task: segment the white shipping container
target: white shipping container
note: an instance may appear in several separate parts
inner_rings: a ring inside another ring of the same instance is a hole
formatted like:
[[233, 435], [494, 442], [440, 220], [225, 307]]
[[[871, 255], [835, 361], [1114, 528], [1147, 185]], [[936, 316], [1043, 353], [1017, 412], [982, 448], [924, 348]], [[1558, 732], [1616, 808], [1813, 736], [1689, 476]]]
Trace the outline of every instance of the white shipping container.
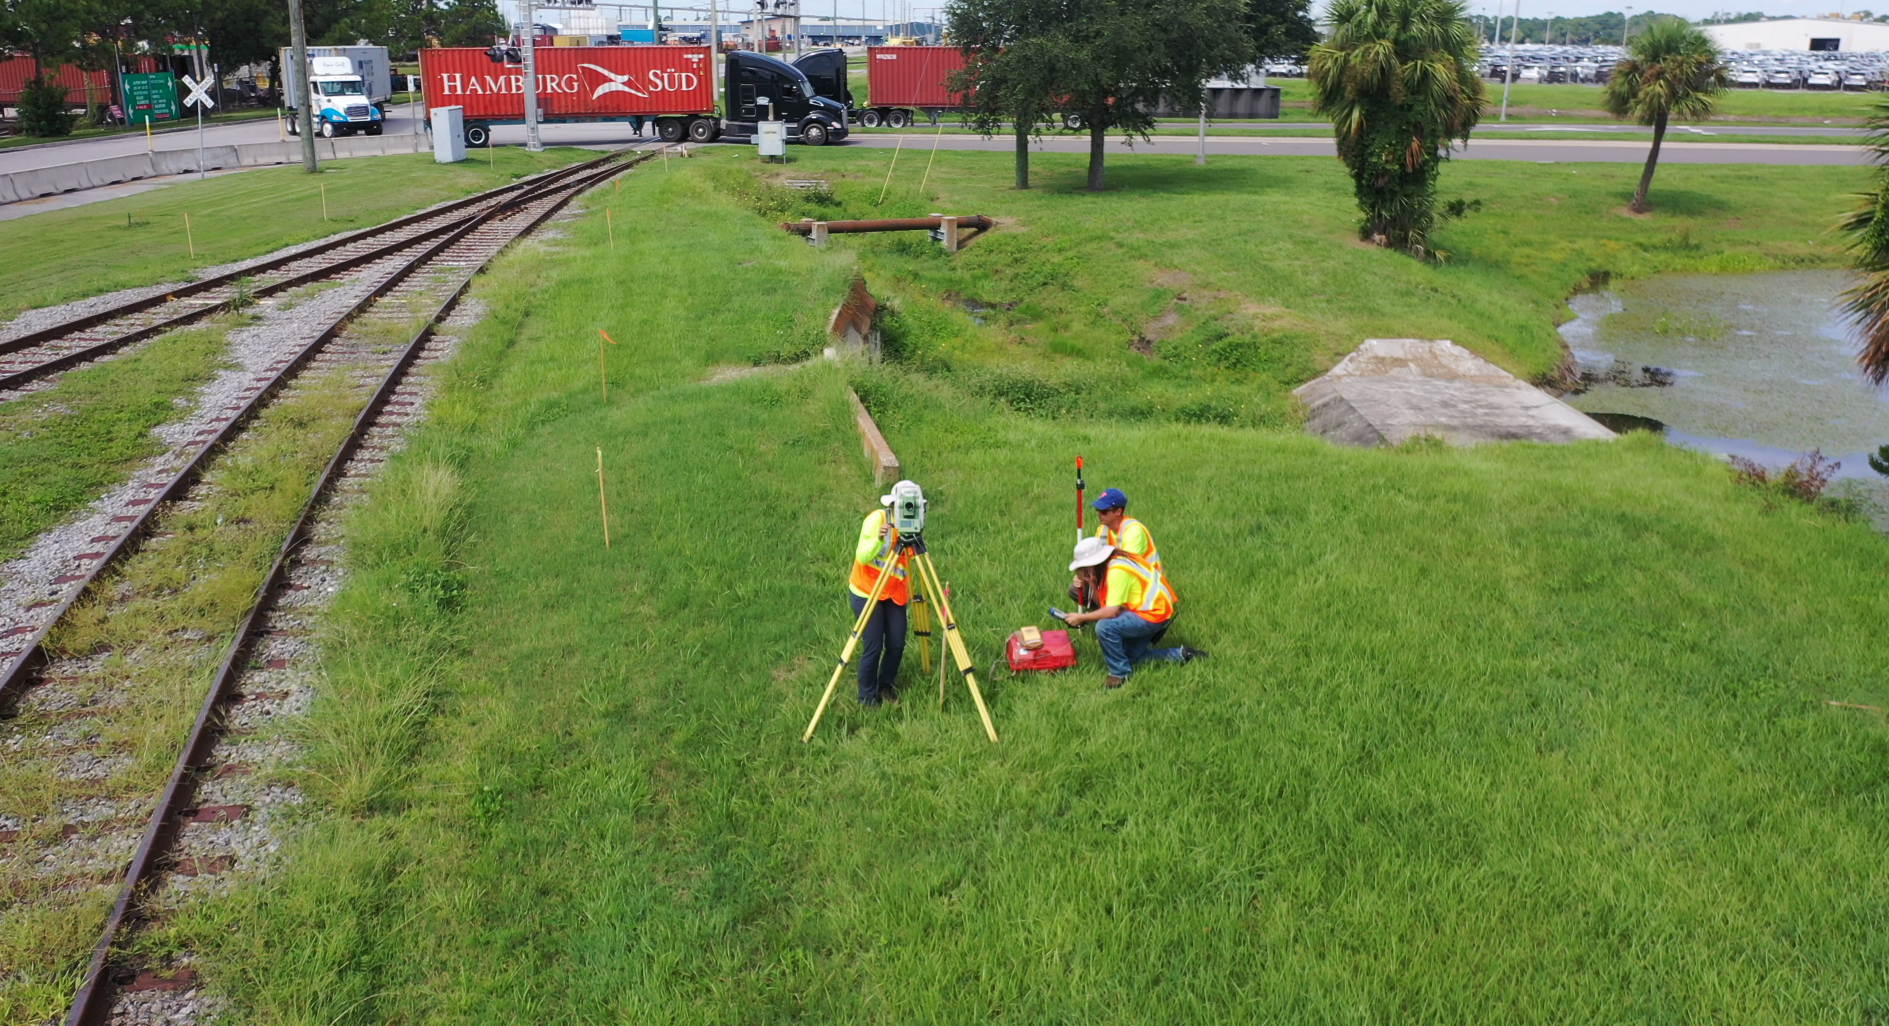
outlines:
[[[309, 46], [307, 50], [310, 58], [311, 74], [315, 74], [316, 58], [346, 58], [352, 66], [351, 73], [361, 77], [368, 102], [380, 105], [391, 99], [391, 66], [387, 48], [383, 46]], [[290, 108], [299, 108], [299, 83], [293, 73], [292, 49], [285, 47], [280, 50], [284, 83], [285, 105]]]

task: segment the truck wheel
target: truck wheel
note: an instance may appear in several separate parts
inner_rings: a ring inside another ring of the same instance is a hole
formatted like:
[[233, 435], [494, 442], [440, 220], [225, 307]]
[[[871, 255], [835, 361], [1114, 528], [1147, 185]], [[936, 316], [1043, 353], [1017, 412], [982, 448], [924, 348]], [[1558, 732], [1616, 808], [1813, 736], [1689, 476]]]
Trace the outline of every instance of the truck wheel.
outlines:
[[370, 136], [379, 136], [383, 134], [383, 123], [379, 122], [374, 122], [367, 126], [365, 130], [366, 134]]
[[1077, 113], [1069, 113], [1064, 115], [1063, 120], [1064, 127], [1069, 130], [1080, 130], [1083, 126], [1083, 119], [1081, 115]]
[[334, 123], [329, 121], [323, 120], [320, 125], [319, 134], [324, 138], [333, 139], [336, 135], [336, 131]]
[[486, 147], [490, 140], [490, 128], [483, 124], [472, 124], [465, 127], [466, 142], [471, 147]]
[[702, 143], [712, 141], [714, 134], [714, 125], [709, 119], [697, 118], [688, 123], [688, 135], [691, 141]]
[[902, 109], [892, 109], [888, 114], [886, 119], [889, 126], [895, 129], [905, 129], [911, 124], [911, 117], [909, 112]]
[[801, 128], [801, 141], [805, 144], [811, 146], [824, 146], [828, 141], [828, 131], [825, 125], [818, 122], [809, 122]]
[[676, 142], [681, 140], [685, 133], [685, 126], [681, 121], [671, 118], [658, 119], [657, 126], [657, 134], [660, 140], [666, 142]]
[[294, 116], [290, 116], [287, 121], [287, 135], [294, 137], [299, 136], [300, 127], [299, 118]]
[[880, 126], [883, 120], [880, 112], [875, 109], [868, 109], [860, 114], [859, 119], [859, 123], [866, 128], [876, 128]]

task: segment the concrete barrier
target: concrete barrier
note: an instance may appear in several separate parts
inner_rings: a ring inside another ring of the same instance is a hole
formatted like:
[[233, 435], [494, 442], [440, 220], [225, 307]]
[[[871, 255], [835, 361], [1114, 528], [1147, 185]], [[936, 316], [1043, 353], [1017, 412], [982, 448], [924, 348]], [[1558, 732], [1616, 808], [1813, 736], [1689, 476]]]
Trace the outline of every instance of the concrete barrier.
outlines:
[[[194, 174], [199, 171], [199, 152], [195, 147], [84, 161], [0, 174], [0, 204], [16, 202], [155, 177]], [[275, 142], [209, 146], [203, 149], [202, 169], [215, 170], [300, 163], [302, 153], [300, 139]], [[423, 137], [406, 135], [358, 136], [316, 140], [317, 158], [324, 161], [419, 152], [424, 149]]]

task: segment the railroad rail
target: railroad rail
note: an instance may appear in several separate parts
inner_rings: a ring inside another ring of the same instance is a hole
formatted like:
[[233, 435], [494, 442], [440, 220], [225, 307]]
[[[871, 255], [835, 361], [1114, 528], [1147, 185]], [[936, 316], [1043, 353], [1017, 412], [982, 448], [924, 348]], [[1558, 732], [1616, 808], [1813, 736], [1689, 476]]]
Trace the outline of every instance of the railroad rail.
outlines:
[[[411, 398], [399, 399], [408, 372], [423, 358], [438, 327], [460, 302], [475, 275], [510, 244], [550, 218], [581, 192], [651, 158], [648, 153], [617, 165], [618, 151], [578, 172], [535, 183], [402, 255], [396, 270], [340, 315], [270, 378], [149, 502], [41, 629], [26, 651], [13, 655], [0, 682], [0, 694], [18, 694], [36, 663], [44, 659], [44, 636], [93, 580], [134, 546], [155, 521], [155, 511], [188, 494], [215, 452], [222, 451], [275, 395], [303, 370], [329, 363], [381, 361], [387, 368], [341, 444], [325, 466], [234, 635], [121, 882], [117, 898], [66, 1021], [71, 1026], [110, 1022], [116, 995], [129, 980], [115, 977], [114, 952], [139, 921], [155, 883], [176, 864], [173, 856], [236, 700], [244, 698], [237, 688], [254, 663], [266, 616], [276, 607], [317, 514], [343, 480], [379, 459], [361, 454], [369, 439], [398, 428], [410, 415]], [[334, 345], [349, 324], [378, 304], [390, 300], [389, 307], [423, 303], [423, 324], [395, 351], [380, 353], [372, 346]]]
[[509, 202], [587, 173], [616, 158], [615, 154], [568, 166], [371, 227], [329, 238], [291, 253], [254, 262], [159, 293], [127, 301], [27, 333], [0, 342], [0, 393], [18, 390], [32, 382], [228, 310], [249, 281], [249, 298], [257, 299], [339, 276], [454, 232]]

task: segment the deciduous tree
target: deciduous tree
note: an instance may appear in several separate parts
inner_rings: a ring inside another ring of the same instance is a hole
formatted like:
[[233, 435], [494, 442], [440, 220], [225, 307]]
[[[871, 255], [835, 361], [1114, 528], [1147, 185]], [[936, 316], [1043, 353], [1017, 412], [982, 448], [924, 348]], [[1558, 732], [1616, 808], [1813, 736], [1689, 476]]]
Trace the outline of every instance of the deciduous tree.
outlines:
[[967, 94], [966, 124], [990, 137], [1009, 124], [1015, 134], [1016, 189], [1029, 189], [1029, 142], [1041, 126], [1051, 121], [1057, 87], [1053, 77], [1053, 55], [1047, 45], [1061, 9], [1055, 0], [960, 0], [947, 9], [947, 31], [965, 53], [965, 70], [953, 74], [950, 87]]
[[1477, 73], [1478, 41], [1458, 0], [1335, 0], [1328, 12], [1331, 29], [1328, 38], [1311, 49], [1308, 70], [1318, 110], [1332, 121], [1339, 154], [1354, 180], [1354, 192], [1364, 216], [1360, 235], [1422, 257], [1434, 218], [1434, 184], [1454, 140], [1465, 140], [1478, 119], [1485, 91]]
[[1728, 69], [1720, 62], [1716, 46], [1704, 33], [1680, 21], [1657, 21], [1631, 40], [1626, 57], [1617, 63], [1604, 93], [1603, 105], [1614, 117], [1631, 118], [1654, 129], [1653, 139], [1638, 187], [1629, 205], [1632, 212], [1643, 213], [1649, 209], [1647, 195], [1656, 167], [1662, 142], [1670, 119], [1699, 120], [1712, 114], [1718, 94], [1730, 85]]

